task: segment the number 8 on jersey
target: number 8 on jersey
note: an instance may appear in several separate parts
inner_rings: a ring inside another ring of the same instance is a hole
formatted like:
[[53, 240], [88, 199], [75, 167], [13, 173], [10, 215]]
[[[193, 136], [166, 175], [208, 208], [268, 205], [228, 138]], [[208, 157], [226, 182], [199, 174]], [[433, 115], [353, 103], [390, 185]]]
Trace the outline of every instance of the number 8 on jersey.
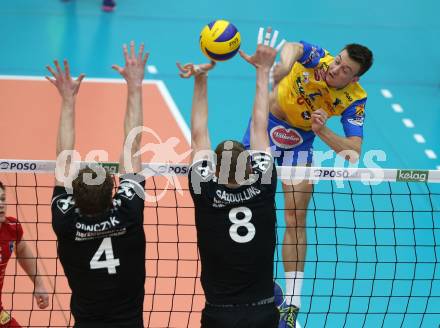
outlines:
[[[247, 207], [238, 207], [230, 210], [229, 215], [229, 220], [233, 223], [229, 229], [229, 233], [232, 240], [238, 243], [246, 243], [251, 241], [254, 237], [256, 233], [255, 227], [250, 221], [252, 218], [252, 211]], [[237, 230], [241, 227], [243, 227], [247, 230], [245, 235], [240, 235]], [[245, 216], [241, 219], [238, 219], [240, 213], [240, 216]]]

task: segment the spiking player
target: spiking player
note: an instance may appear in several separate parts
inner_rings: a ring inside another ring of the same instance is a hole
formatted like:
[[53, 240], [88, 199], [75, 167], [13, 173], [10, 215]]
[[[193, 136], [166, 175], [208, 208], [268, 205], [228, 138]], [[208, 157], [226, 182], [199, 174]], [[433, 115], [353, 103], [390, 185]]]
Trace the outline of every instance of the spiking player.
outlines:
[[[312, 164], [313, 144], [315, 136], [319, 137], [334, 151], [354, 162], [360, 157], [367, 94], [357, 81], [371, 67], [373, 58], [370, 49], [358, 44], [349, 44], [335, 57], [331, 56], [328, 51], [318, 46], [304, 42], [299, 43], [286, 43], [281, 52], [281, 62], [275, 67], [273, 76], [275, 88], [270, 97], [269, 133], [271, 146], [278, 152], [277, 164], [286, 166], [307, 165]], [[280, 328], [295, 327], [297, 314], [301, 304], [300, 298], [304, 272], [304, 264], [306, 252], [306, 212], [314, 186], [307, 181], [293, 184], [290, 180], [283, 180], [286, 227], [283, 244], [283, 255], [286, 283], [286, 299], [281, 309]], [[340, 116], [346, 137], [339, 136], [326, 126], [326, 120], [332, 116]], [[250, 130], [249, 126], [242, 142], [249, 147]]]

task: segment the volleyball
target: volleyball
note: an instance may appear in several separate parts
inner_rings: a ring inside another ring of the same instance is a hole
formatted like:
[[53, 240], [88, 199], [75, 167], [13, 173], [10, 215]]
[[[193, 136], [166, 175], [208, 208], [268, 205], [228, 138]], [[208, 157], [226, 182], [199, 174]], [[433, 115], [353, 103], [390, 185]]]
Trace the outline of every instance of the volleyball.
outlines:
[[200, 46], [203, 53], [210, 59], [216, 61], [224, 61], [233, 57], [239, 50], [241, 41], [240, 34], [235, 26], [226, 20], [215, 20], [204, 27], [200, 35]]

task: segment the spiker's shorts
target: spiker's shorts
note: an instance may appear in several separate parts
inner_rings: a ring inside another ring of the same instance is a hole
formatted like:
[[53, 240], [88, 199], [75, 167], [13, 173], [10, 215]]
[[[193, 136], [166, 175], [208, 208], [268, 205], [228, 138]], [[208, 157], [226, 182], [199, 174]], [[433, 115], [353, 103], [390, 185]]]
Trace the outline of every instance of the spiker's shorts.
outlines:
[[[315, 136], [314, 131], [307, 131], [292, 127], [288, 123], [277, 118], [273, 114], [269, 114], [268, 130], [272, 155], [276, 159], [279, 166], [288, 166], [307, 165], [312, 163], [313, 159], [313, 143]], [[249, 120], [248, 126], [244, 136], [242, 142], [248, 150], [250, 146], [250, 126], [251, 120]]]

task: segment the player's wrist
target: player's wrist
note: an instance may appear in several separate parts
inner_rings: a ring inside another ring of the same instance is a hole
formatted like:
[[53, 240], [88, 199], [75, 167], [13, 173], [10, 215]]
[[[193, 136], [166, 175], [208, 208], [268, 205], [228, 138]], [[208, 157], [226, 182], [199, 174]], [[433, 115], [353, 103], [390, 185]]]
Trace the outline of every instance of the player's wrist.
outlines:
[[208, 75], [206, 71], [205, 73], [201, 73], [194, 75], [195, 82], [198, 83], [205, 83], [207, 79]]
[[127, 81], [127, 88], [130, 94], [132, 92], [137, 92], [141, 91], [142, 87], [142, 81], [135, 81], [137, 82], [131, 81]]
[[263, 73], [265, 74], [269, 74], [271, 69], [271, 66], [267, 67], [268, 66], [257, 66], [256, 68], [257, 72]]
[[33, 277], [30, 278], [34, 281], [34, 285], [35, 293], [36, 293], [40, 292], [43, 287], [43, 282], [41, 276], [37, 275]]
[[317, 128], [315, 128], [313, 132], [318, 136], [321, 137], [325, 135], [326, 131], [326, 129], [327, 129], [325, 125], [323, 125]]
[[63, 105], [74, 105], [76, 101], [76, 96], [72, 95], [62, 95], [62, 101]]

